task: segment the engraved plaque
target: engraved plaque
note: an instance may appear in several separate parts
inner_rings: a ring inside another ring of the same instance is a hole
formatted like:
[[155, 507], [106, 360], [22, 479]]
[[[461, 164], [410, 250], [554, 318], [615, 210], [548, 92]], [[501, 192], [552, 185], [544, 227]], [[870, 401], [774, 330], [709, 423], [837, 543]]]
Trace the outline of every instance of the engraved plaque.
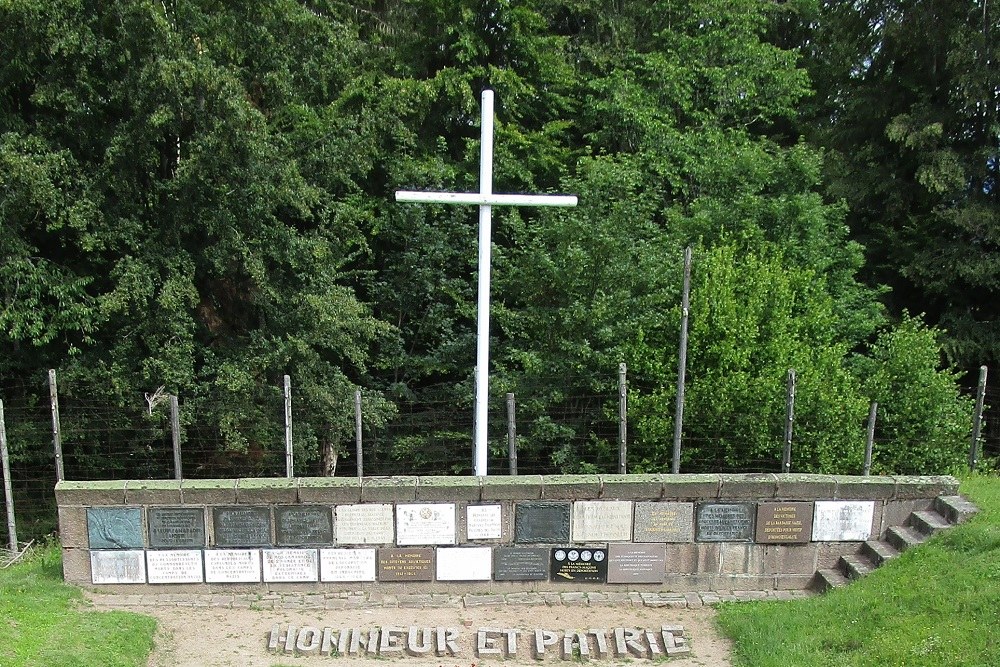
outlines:
[[277, 544], [283, 546], [291, 546], [332, 545], [333, 538], [332, 512], [331, 507], [303, 505], [293, 506], [275, 506], [275, 528]]
[[153, 584], [180, 583], [203, 583], [202, 550], [195, 549], [193, 550], [170, 550], [150, 551], [146, 552], [148, 583]]
[[318, 553], [316, 549], [263, 549], [262, 553], [263, 567], [263, 580], [268, 583], [277, 582], [314, 582], [318, 581], [319, 572], [318, 567]]
[[491, 580], [492, 564], [492, 548], [487, 547], [445, 547], [437, 549], [437, 581], [487, 581]]
[[632, 519], [633, 501], [575, 501], [572, 507], [572, 542], [615, 541], [630, 541], [632, 537]]
[[186, 507], [153, 507], [148, 510], [149, 534], [149, 543], [151, 548], [189, 548], [196, 547], [200, 548], [205, 546], [205, 531], [204, 510], [200, 508]]
[[146, 572], [144, 552], [140, 550], [131, 550], [127, 551], [90, 551], [92, 584], [146, 584]]
[[467, 509], [467, 539], [471, 540], [482, 539], [500, 539], [502, 535], [502, 511], [500, 505], [469, 505]]
[[494, 552], [494, 579], [498, 581], [517, 581], [544, 580], [548, 579], [549, 567], [550, 549], [545, 547], [495, 547]]
[[392, 505], [388, 504], [356, 504], [354, 505], [340, 505], [336, 507], [336, 517], [335, 528], [337, 544], [392, 544], [394, 540], [394, 531]]
[[89, 543], [90, 549], [140, 549], [144, 547], [141, 512], [141, 508], [135, 507], [126, 507], [106, 508], [87, 508], [87, 516]]
[[375, 581], [376, 575], [376, 550], [372, 548], [361, 548], [355, 549], [346, 548], [342, 549], [320, 549], [320, 564], [321, 582], [364, 582]]
[[576, 547], [560, 547], [551, 549], [550, 570], [550, 580], [554, 582], [593, 583], [603, 583], [607, 581], [608, 567], [608, 550], [604, 548]]
[[214, 543], [219, 546], [250, 547], [271, 545], [270, 509], [264, 507], [213, 507]]
[[874, 501], [816, 501], [815, 506], [812, 533], [812, 541], [864, 541], [870, 539], [874, 515]]
[[694, 537], [694, 507], [692, 502], [638, 502], [635, 507], [634, 542], [692, 542]]
[[204, 551], [205, 567], [205, 579], [207, 583], [260, 583], [262, 578], [260, 549], [214, 549]]
[[665, 544], [609, 544], [607, 583], [662, 583], [665, 575]]
[[521, 543], [557, 543], [570, 541], [570, 502], [518, 502], [515, 509], [515, 520], [514, 541]]
[[396, 508], [396, 542], [399, 546], [422, 545], [451, 545], [456, 543], [455, 503], [436, 503], [434, 504], [399, 504]]
[[813, 512], [813, 502], [762, 502], [758, 504], [755, 541], [759, 543], [805, 543], [810, 541], [811, 536]]
[[383, 548], [378, 550], [378, 581], [432, 581], [434, 572], [434, 550], [430, 548]]
[[752, 541], [755, 512], [754, 503], [747, 502], [743, 503], [702, 503], [697, 506], [697, 540], [708, 542], [747, 542]]

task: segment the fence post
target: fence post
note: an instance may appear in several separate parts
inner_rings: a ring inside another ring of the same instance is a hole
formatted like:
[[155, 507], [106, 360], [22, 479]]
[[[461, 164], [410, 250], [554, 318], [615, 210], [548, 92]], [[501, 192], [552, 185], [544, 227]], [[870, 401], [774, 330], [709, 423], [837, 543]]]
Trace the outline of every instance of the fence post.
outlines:
[[876, 426], [877, 413], [878, 403], [874, 401], [871, 404], [868, 418], [866, 443], [864, 464], [863, 471], [863, 476], [869, 476], [871, 468], [875, 426]]
[[507, 434], [509, 458], [509, 473], [512, 477], [517, 475], [517, 454], [516, 431], [515, 397], [514, 393], [506, 393], [507, 423]]
[[284, 375], [284, 399], [285, 433], [286, 465], [286, 477], [290, 479], [294, 477], [292, 438], [291, 392], [291, 383], [289, 375]]
[[61, 438], [56, 371], [51, 368], [48, 373], [50, 394], [50, 403], [52, 419], [54, 456], [56, 465], [56, 473], [57, 481], [61, 481], [65, 478], [64, 473], [63, 456]]
[[362, 428], [362, 402], [361, 404], [362, 395], [360, 390], [356, 390], [354, 396], [355, 429], [357, 474], [359, 479], [363, 477], [363, 451]]
[[682, 297], [682, 314], [680, 338], [677, 387], [677, 395], [675, 413], [672, 470], [672, 474], [678, 474], [680, 469], [681, 440], [683, 421], [686, 366], [688, 335], [689, 305], [692, 256], [691, 246], [687, 246], [684, 253], [684, 267]]
[[975, 410], [973, 417], [973, 427], [969, 458], [969, 467], [970, 471], [975, 471], [978, 461], [978, 456], [979, 442], [981, 434], [981, 428], [987, 378], [987, 368], [984, 364], [980, 369]]
[[786, 417], [784, 439], [784, 449], [782, 463], [782, 473], [790, 473], [792, 439], [796, 382], [796, 374], [794, 369], [789, 369], [787, 379], [786, 412]]
[[175, 480], [179, 481], [183, 479], [182, 466], [180, 432], [179, 409], [178, 396], [170, 394], [170, 416], [172, 443], [174, 464], [174, 474]]
[[618, 474], [626, 474], [627, 468], [627, 366], [624, 362], [619, 364], [619, 455]]
[[0, 458], [2, 465], [8, 534], [9, 549], [12, 555], [17, 553], [17, 539], [10, 469], [3, 403], [0, 399]]

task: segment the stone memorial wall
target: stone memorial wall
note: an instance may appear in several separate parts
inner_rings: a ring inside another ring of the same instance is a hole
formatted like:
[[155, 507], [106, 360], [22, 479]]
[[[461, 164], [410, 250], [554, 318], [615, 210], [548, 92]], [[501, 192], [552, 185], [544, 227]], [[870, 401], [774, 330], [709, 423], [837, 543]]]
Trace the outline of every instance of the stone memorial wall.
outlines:
[[808, 588], [817, 569], [832, 567], [840, 556], [858, 552], [863, 541], [883, 536], [888, 527], [902, 525], [910, 512], [929, 508], [936, 496], [957, 493], [958, 481], [951, 477], [848, 477], [817, 475], [754, 474], [750, 475], [655, 475], [249, 479], [221, 480], [61, 482], [56, 486], [65, 577], [68, 582], [122, 591], [347, 590], [366, 588], [474, 592], [507, 592], [566, 588], [680, 591], [794, 589]]

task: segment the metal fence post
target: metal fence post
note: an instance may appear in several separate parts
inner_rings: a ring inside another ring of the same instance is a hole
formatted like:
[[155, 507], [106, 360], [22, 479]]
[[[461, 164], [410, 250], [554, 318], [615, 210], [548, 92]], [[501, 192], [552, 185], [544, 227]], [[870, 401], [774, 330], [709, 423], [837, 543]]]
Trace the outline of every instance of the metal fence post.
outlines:
[[874, 435], [876, 424], [878, 403], [874, 401], [871, 404], [868, 418], [864, 465], [863, 470], [863, 476], [870, 476], [872, 460]]
[[627, 468], [627, 366], [624, 362], [619, 364], [619, 453], [618, 474], [626, 474]]
[[286, 477], [290, 479], [294, 476], [292, 439], [291, 391], [291, 383], [289, 375], [284, 375], [284, 404], [285, 426], [286, 469]]
[[506, 393], [507, 423], [507, 433], [509, 464], [509, 473], [512, 477], [517, 475], [517, 457], [515, 397], [514, 393]]
[[796, 374], [794, 369], [789, 369], [787, 379], [786, 412], [784, 439], [784, 447], [782, 463], [782, 473], [790, 473], [791, 457], [792, 436], [794, 416], [794, 409], [796, 385]]
[[363, 478], [363, 451], [362, 428], [362, 395], [360, 390], [356, 390], [354, 396], [355, 431], [356, 449], [356, 460], [357, 474], [358, 478]]

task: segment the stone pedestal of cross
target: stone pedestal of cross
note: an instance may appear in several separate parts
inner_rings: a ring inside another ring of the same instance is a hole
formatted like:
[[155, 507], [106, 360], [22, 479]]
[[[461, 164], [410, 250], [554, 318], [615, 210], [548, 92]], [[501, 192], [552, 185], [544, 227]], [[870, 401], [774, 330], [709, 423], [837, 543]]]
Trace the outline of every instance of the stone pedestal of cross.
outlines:
[[477, 476], [487, 475], [487, 414], [489, 362], [490, 267], [491, 261], [491, 206], [546, 206], [571, 207], [577, 205], [577, 197], [561, 195], [496, 194], [492, 193], [493, 163], [494, 92], [488, 89], [482, 92], [480, 174], [480, 191], [475, 193], [396, 191], [396, 201], [403, 202], [479, 205], [477, 335], [477, 351], [475, 383], [474, 440], [474, 469]]

